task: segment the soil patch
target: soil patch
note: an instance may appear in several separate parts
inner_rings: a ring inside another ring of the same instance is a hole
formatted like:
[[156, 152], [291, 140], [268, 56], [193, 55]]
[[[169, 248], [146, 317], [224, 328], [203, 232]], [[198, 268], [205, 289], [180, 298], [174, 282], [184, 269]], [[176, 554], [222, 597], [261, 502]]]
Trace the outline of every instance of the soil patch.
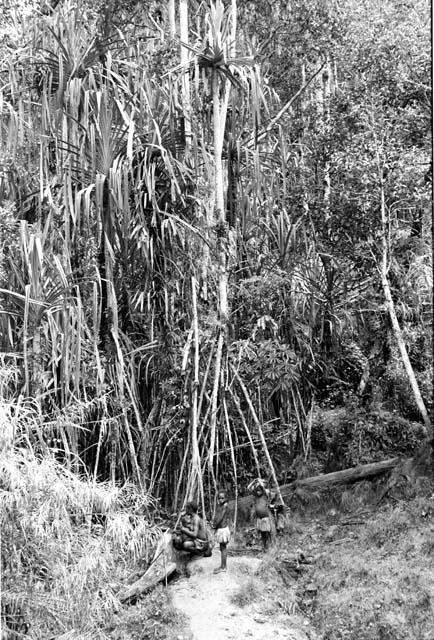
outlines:
[[217, 549], [211, 557], [194, 560], [189, 566], [190, 577], [182, 579], [170, 586], [174, 606], [188, 618], [190, 630], [182, 636], [184, 640], [236, 640], [247, 637], [251, 640], [268, 640], [272, 638], [290, 640], [307, 640], [308, 636], [303, 631], [290, 628], [288, 618], [277, 611], [268, 611], [263, 607], [267, 596], [262, 592], [260, 580], [256, 577], [261, 564], [261, 557], [233, 557], [229, 559], [227, 572], [214, 575], [212, 570], [219, 565], [220, 556]]

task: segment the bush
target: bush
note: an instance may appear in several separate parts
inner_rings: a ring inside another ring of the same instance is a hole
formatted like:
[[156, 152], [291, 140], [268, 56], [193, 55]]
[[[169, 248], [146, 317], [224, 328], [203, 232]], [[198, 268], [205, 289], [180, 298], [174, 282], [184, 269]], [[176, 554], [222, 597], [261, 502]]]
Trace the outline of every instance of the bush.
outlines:
[[116, 621], [116, 640], [164, 640], [169, 637], [177, 637], [174, 633], [167, 634], [168, 627], [173, 630], [174, 625], [182, 625], [182, 620], [180, 614], [173, 608], [168, 591], [161, 586], [157, 586], [150, 594], [133, 606], [122, 612]]
[[[101, 630], [120, 606], [115, 595], [119, 585], [120, 571], [130, 563], [149, 556], [159, 531], [147, 517], [134, 514], [147, 498], [128, 487], [118, 487], [80, 478], [49, 456], [39, 460], [29, 449], [14, 449], [10, 438], [5, 438], [6, 430], [2, 432], [4, 439], [0, 460], [0, 481], [2, 584], [2, 617], [4, 627], [20, 633], [18, 624], [30, 627], [30, 635], [36, 639], [49, 637], [75, 629], [79, 638], [85, 638], [87, 633], [94, 640], [106, 637]], [[11, 426], [3, 412], [3, 426]]]
[[314, 419], [312, 427], [312, 447], [323, 461], [325, 471], [329, 472], [381, 460], [390, 457], [401, 456], [410, 457], [418, 448], [424, 437], [423, 428], [420, 423], [411, 422], [395, 414], [378, 409], [367, 410], [356, 406], [349, 406], [345, 408], [330, 410], [319, 410]]
[[413, 520], [408, 512], [398, 507], [388, 510], [370, 523], [364, 530], [363, 534], [363, 538], [368, 546], [372, 545], [380, 548], [386, 546], [394, 545], [396, 541], [404, 532], [408, 530], [411, 525]]

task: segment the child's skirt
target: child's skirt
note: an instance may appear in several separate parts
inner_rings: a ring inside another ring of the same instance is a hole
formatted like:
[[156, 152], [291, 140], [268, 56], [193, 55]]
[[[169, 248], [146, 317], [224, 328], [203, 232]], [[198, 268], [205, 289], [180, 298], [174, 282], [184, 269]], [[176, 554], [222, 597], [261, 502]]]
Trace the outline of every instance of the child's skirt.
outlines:
[[258, 531], [265, 532], [271, 532], [272, 530], [271, 518], [269, 517], [266, 517], [262, 518], [257, 518], [256, 523], [256, 528]]
[[230, 532], [229, 527], [226, 527], [222, 528], [218, 528], [216, 531], [215, 535], [215, 539], [216, 543], [221, 544], [219, 543], [227, 544], [230, 540]]

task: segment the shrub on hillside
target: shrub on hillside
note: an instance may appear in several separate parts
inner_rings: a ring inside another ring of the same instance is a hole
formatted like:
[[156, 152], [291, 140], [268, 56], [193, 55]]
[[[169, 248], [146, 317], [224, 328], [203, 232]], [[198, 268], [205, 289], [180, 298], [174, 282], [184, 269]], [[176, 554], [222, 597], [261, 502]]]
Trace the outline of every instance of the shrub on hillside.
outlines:
[[356, 406], [350, 406], [343, 408], [328, 410], [321, 409], [317, 412], [312, 425], [312, 449], [322, 461], [326, 472], [338, 470], [381, 460], [390, 457], [400, 456], [409, 457], [417, 450], [424, 437], [423, 426], [419, 423], [409, 421], [395, 414], [378, 409], [367, 410]]

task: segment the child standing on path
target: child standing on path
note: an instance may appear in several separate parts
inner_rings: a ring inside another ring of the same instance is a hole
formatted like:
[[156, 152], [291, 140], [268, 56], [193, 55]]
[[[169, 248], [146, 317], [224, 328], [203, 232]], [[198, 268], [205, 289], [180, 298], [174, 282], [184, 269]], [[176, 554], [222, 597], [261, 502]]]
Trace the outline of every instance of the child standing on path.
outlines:
[[214, 520], [212, 525], [216, 532], [216, 541], [220, 544], [221, 561], [221, 565], [214, 570], [214, 574], [226, 571], [227, 557], [227, 545], [230, 539], [230, 532], [228, 524], [228, 506], [226, 493], [223, 491], [219, 491], [218, 496], [218, 503]]
[[256, 518], [256, 530], [260, 531], [263, 551], [267, 551], [271, 543], [272, 527], [272, 518], [270, 508], [269, 493], [261, 481], [257, 480], [252, 487], [254, 495], [254, 503], [253, 507]]

